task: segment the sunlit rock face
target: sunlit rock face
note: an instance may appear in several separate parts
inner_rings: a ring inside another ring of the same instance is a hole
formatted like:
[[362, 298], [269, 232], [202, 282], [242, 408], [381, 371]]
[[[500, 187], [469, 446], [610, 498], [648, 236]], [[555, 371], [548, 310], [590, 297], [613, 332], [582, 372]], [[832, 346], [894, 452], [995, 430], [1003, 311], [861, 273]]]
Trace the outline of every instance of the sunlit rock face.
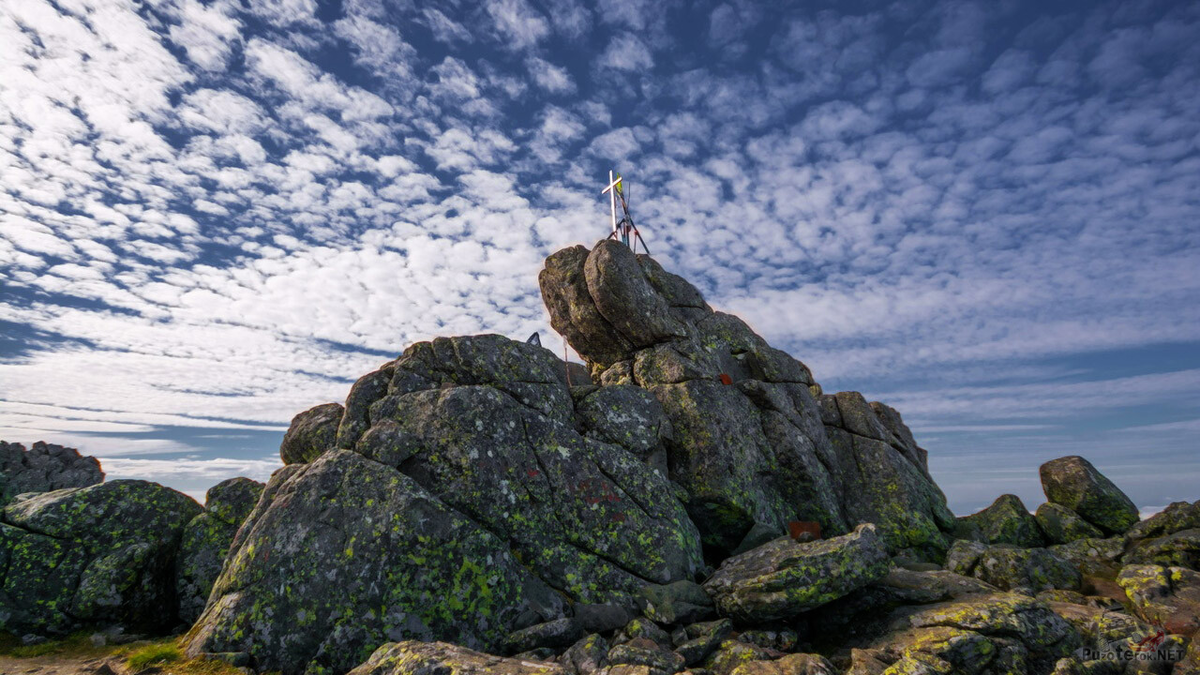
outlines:
[[548, 258], [538, 280], [552, 324], [588, 363], [595, 383], [605, 386], [631, 384], [648, 390], [658, 399], [673, 430], [665, 442], [670, 478], [686, 489], [688, 512], [711, 551], [731, 552], [756, 525], [782, 534], [788, 521], [817, 521], [827, 534], [845, 533], [858, 523], [873, 522], [890, 549], [944, 550], [948, 543], [944, 535], [955, 524], [942, 493], [929, 476], [925, 455], [896, 411], [852, 392], [825, 396], [804, 364], [770, 345], [737, 317], [712, 310], [692, 284], [612, 240], [598, 243], [591, 251], [579, 246], [561, 250]]

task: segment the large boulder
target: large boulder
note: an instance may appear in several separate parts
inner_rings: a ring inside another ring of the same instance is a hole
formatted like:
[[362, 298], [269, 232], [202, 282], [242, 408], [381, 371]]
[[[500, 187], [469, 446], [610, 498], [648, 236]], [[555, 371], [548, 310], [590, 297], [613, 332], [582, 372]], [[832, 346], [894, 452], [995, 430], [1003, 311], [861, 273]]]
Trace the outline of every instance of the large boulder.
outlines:
[[1081, 583], [1081, 575], [1076, 566], [1043, 548], [1020, 548], [1009, 545], [995, 545], [987, 548], [980, 557], [973, 571], [974, 576], [1004, 590], [1018, 590], [1031, 595], [1043, 590], [1056, 589], [1078, 589]]
[[323, 453], [335, 447], [338, 429], [343, 417], [344, 409], [342, 405], [335, 403], [329, 403], [316, 406], [297, 415], [293, 418], [280, 447], [280, 455], [284, 464], [305, 463], [313, 461]]
[[943, 535], [955, 522], [942, 494], [929, 477], [924, 454], [895, 410], [848, 392], [829, 402], [834, 411], [827, 416], [820, 388], [805, 365], [770, 345], [735, 316], [713, 311], [690, 283], [615, 241], [602, 241], [591, 251], [579, 246], [559, 251], [548, 258], [538, 280], [552, 324], [587, 362], [597, 385], [637, 385], [652, 393], [660, 403], [673, 433], [663, 437], [671, 478], [686, 489], [688, 514], [697, 526], [714, 562], [740, 548], [746, 537], [781, 536], [791, 521], [816, 521], [827, 534], [842, 534], [862, 522], [874, 522], [890, 548], [924, 547], [943, 552], [947, 544]]
[[176, 560], [175, 586], [179, 604], [179, 619], [190, 626], [202, 613], [213, 585], [221, 571], [224, 561], [238, 529], [254, 507], [263, 489], [263, 484], [244, 477], [238, 477], [221, 482], [209, 489], [206, 494], [205, 511], [194, 518], [185, 526]]
[[502, 540], [449, 507], [414, 480], [394, 468], [347, 450], [335, 450], [306, 465], [289, 465], [273, 475], [251, 515], [237, 535], [228, 560], [212, 591], [211, 601], [186, 638], [188, 654], [235, 652], [251, 653], [256, 669], [295, 673], [316, 667], [343, 673], [366, 659], [377, 648], [388, 641], [445, 639], [472, 648], [499, 649], [511, 631], [563, 615], [563, 598], [540, 580], [510, 552]]
[[1107, 534], [1121, 534], [1138, 522], [1138, 510], [1131, 500], [1085, 458], [1078, 456], [1067, 456], [1044, 463], [1039, 470], [1044, 493], [1049, 501], [1068, 508]]
[[84, 626], [116, 624], [139, 631], [166, 632], [177, 625], [173, 570], [175, 555], [184, 526], [203, 509], [188, 496], [155, 483], [137, 480], [118, 480], [87, 487], [62, 489], [35, 495], [4, 507], [0, 525], [0, 629], [16, 633], [60, 634]]
[[1127, 565], [1119, 574], [1116, 581], [1125, 591], [1136, 613], [1149, 623], [1164, 627], [1168, 633], [1191, 635], [1200, 630], [1200, 572], [1184, 568], [1155, 565]]
[[457, 645], [443, 642], [426, 642], [408, 640], [381, 645], [367, 661], [350, 671], [350, 675], [569, 675], [562, 667], [552, 663], [494, 656]]
[[22, 444], [0, 441], [0, 507], [6, 505], [18, 494], [50, 491], [74, 487], [85, 487], [102, 482], [104, 477], [99, 461], [92, 457], [82, 457], [76, 449], [37, 441], [28, 451]]
[[1103, 534], [1100, 530], [1083, 519], [1073, 511], [1063, 506], [1049, 502], [1045, 502], [1038, 507], [1035, 516], [1037, 523], [1049, 544], [1056, 545], [1069, 543], [1080, 539], [1091, 538], [1102, 538]]
[[1031, 548], [1044, 545], [1045, 541], [1037, 521], [1029, 512], [1018, 496], [1007, 494], [999, 497], [988, 507], [974, 514], [959, 518], [958, 532], [965, 537], [991, 544], [1003, 544]]
[[743, 624], [761, 624], [789, 618], [844, 596], [886, 575], [889, 563], [885, 546], [870, 523], [859, 526], [850, 534], [826, 540], [803, 543], [784, 537], [725, 561], [715, 574], [704, 583], [704, 588], [713, 599], [720, 614]]

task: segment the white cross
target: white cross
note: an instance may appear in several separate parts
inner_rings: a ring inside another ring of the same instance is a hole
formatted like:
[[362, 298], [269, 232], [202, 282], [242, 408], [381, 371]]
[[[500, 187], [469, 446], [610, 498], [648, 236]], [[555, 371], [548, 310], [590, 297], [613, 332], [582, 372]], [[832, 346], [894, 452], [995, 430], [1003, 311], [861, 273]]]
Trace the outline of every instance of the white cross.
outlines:
[[617, 226], [615, 196], [615, 192], [614, 188], [622, 181], [619, 177], [614, 180], [614, 175], [612, 170], [610, 170], [610, 183], [602, 192], [602, 194], [606, 193], [610, 194], [612, 221], [612, 229], [613, 233], [617, 233]]

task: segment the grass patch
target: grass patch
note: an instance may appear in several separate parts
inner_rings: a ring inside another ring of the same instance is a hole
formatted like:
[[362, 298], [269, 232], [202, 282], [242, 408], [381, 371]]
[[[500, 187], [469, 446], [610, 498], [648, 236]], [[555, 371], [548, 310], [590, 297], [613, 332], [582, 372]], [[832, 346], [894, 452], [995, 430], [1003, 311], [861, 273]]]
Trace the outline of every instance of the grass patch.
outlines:
[[139, 648], [128, 656], [126, 663], [129, 669], [136, 672], [149, 666], [164, 663], [172, 663], [182, 660], [183, 654], [179, 647], [172, 642], [166, 643], [152, 644]]

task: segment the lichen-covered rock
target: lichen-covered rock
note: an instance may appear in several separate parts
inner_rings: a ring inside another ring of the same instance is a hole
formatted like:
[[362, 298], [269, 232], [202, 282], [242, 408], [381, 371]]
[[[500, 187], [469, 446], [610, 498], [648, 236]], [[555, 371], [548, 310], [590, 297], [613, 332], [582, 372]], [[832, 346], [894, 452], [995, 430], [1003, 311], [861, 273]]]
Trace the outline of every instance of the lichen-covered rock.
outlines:
[[306, 465], [290, 465], [276, 472], [235, 540], [229, 558], [212, 591], [210, 603], [187, 637], [187, 653], [244, 652], [254, 654], [256, 668], [294, 673], [306, 670], [344, 672], [362, 661], [384, 642], [409, 638], [451, 640], [466, 647], [498, 650], [513, 630], [564, 615], [562, 599], [510, 554], [503, 541], [447, 506], [409, 476], [350, 451], [335, 450]]
[[1122, 534], [1138, 521], [1138, 510], [1129, 498], [1085, 458], [1077, 456], [1067, 456], [1047, 462], [1040, 467], [1039, 471], [1044, 492], [1049, 501], [1066, 507], [1107, 534]]
[[562, 667], [552, 663], [499, 657], [445, 642], [426, 642], [407, 640], [382, 645], [372, 653], [369, 659], [351, 671], [349, 675], [568, 675]]
[[1029, 548], [1044, 546], [1045, 541], [1037, 521], [1029, 512], [1018, 496], [1007, 494], [999, 497], [990, 506], [972, 515], [959, 518], [960, 525], [959, 532], [969, 538], [991, 544], [1007, 544]]
[[709, 671], [714, 675], [730, 675], [740, 666], [746, 663], [757, 661], [772, 660], [783, 656], [780, 652], [737, 640], [729, 639], [722, 642], [704, 663], [704, 669]]
[[[893, 409], [863, 401], [847, 413], [845, 422], [854, 430], [841, 429], [842, 416], [830, 417], [812, 396], [821, 392], [805, 365], [769, 345], [737, 317], [713, 311], [690, 284], [615, 242], [601, 242], [591, 251], [578, 246], [549, 256], [539, 281], [552, 324], [590, 364], [595, 382], [605, 386], [637, 384], [659, 399], [673, 434], [664, 438], [671, 477], [687, 491], [687, 510], [715, 559], [735, 551], [753, 529], [781, 534], [791, 520], [817, 521], [826, 534], [843, 534], [856, 523], [874, 522], [891, 548], [929, 547], [936, 559], [948, 544], [941, 535], [954, 523], [943, 496], [929, 477], [924, 454]], [[827, 425], [844, 435], [835, 439], [827, 431]]]
[[800, 544], [789, 537], [781, 538], [751, 551], [726, 560], [711, 578], [704, 583], [704, 588], [713, 599], [720, 614], [741, 623], [764, 623], [788, 618], [841, 597], [888, 574], [888, 560], [885, 546], [876, 533], [873, 525], [865, 524], [857, 527], [853, 533], [830, 539]]
[[671, 426], [664, 413], [661, 405], [655, 397], [644, 389], [629, 385], [594, 387], [576, 402], [575, 409], [586, 435], [600, 441], [620, 446], [641, 459], [661, 468], [666, 474], [666, 460], [663, 440], [672, 436]]
[[1045, 604], [1030, 597], [1011, 593], [982, 596], [970, 596], [964, 599], [925, 608], [904, 618], [904, 623], [913, 628], [924, 628], [938, 626], [954, 628], [978, 633], [992, 640], [1001, 639], [1015, 639], [1034, 662], [1048, 660], [1051, 664], [1059, 658], [1068, 656], [1080, 646], [1082, 638], [1078, 630], [1056, 614]]
[[[925, 451], [910, 441], [911, 435], [895, 410], [876, 402], [869, 403], [858, 392], [841, 392], [822, 396], [836, 411], [836, 415], [825, 414], [826, 418], [836, 418], [836, 424], [825, 423], [825, 428], [832, 450], [830, 463], [846, 520], [851, 523], [873, 522], [893, 553], [902, 549], [925, 550], [927, 558], [939, 559], [950, 544], [944, 534], [955, 526], [955, 518], [946, 506], [944, 495], [928, 475]], [[880, 418], [876, 411], [883, 412], [887, 422]]]
[[674, 652], [660, 647], [651, 641], [642, 638], [613, 646], [607, 654], [607, 660], [610, 666], [645, 666], [667, 675], [672, 675], [684, 669], [685, 661], [684, 657]]
[[176, 559], [175, 586], [179, 604], [179, 619], [190, 626], [202, 613], [213, 585], [221, 571], [223, 563], [239, 527], [250, 513], [262, 492], [263, 484], [247, 478], [240, 477], [226, 480], [210, 488], [206, 494], [205, 511], [194, 518], [185, 526]]
[[1084, 520], [1071, 510], [1063, 506], [1049, 502], [1045, 502], [1039, 506], [1035, 514], [1035, 518], [1048, 543], [1052, 545], [1066, 544], [1083, 538], [1102, 538], [1103, 534], [1099, 529]]
[[1194, 503], [1182, 502], [1172, 503], [1158, 513], [1132, 526], [1125, 534], [1126, 538], [1133, 541], [1158, 537], [1175, 533], [1181, 530], [1200, 528], [1200, 500]]
[[734, 669], [731, 675], [837, 675], [838, 671], [828, 660], [818, 654], [797, 653], [787, 655], [775, 660], [761, 661], [752, 661], [743, 664]]
[[1081, 581], [1080, 573], [1074, 565], [1043, 548], [1018, 548], [1007, 545], [995, 545], [987, 548], [981, 555], [973, 573], [977, 578], [1005, 590], [1017, 590], [1031, 595], [1043, 590], [1054, 589], [1078, 589]]
[[284, 464], [304, 463], [311, 462], [325, 452], [336, 447], [337, 434], [344, 412], [343, 406], [336, 403], [329, 403], [316, 406], [297, 415], [293, 418], [280, 447], [280, 455]]
[[1200, 572], [1180, 567], [1166, 567], [1158, 565], [1128, 565], [1122, 569], [1116, 581], [1125, 591], [1137, 614], [1150, 623], [1163, 626], [1169, 633], [1190, 635], [1200, 630]]
[[99, 461], [92, 457], [83, 457], [75, 449], [38, 441], [27, 451], [22, 444], [0, 441], [0, 508], [8, 503], [18, 494], [44, 492], [73, 487], [85, 487], [102, 482], [104, 477]]
[[191, 497], [154, 483], [137, 480], [118, 480], [82, 488], [70, 488], [38, 494], [5, 507], [0, 528], [0, 569], [3, 575], [0, 596], [0, 629], [16, 633], [60, 633], [83, 626], [103, 623], [123, 625], [139, 631], [161, 632], [175, 626], [176, 606], [173, 579], [174, 556], [184, 525], [202, 510]]
[[985, 543], [969, 539], [956, 539], [947, 552], [945, 563], [945, 569], [960, 575], [968, 576], [972, 574], [979, 559], [989, 546]]
[[575, 675], [591, 675], [607, 665], [607, 655], [610, 647], [608, 643], [601, 635], [593, 633], [579, 640], [564, 652], [560, 660], [569, 672]]
[[701, 586], [689, 580], [681, 580], [665, 585], [646, 585], [640, 593], [644, 604], [643, 612], [650, 619], [666, 625], [691, 624], [712, 615], [713, 611], [713, 602]]
[[685, 627], [683, 636], [685, 639], [677, 645], [675, 651], [685, 659], [685, 664], [690, 667], [698, 664], [705, 660], [732, 633], [733, 623], [727, 619], [696, 623]]
[[1125, 550], [1125, 540], [1120, 537], [1102, 538], [1093, 538], [1079, 539], [1066, 544], [1047, 547], [1049, 551], [1075, 565], [1083, 574], [1112, 580], [1120, 569], [1120, 562]]
[[513, 654], [542, 648], [559, 649], [568, 647], [584, 636], [584, 629], [581, 623], [573, 617], [563, 617], [517, 630], [508, 635], [505, 647], [508, 652]]
[[1132, 541], [1122, 560], [1126, 564], [1153, 564], [1184, 567], [1200, 571], [1200, 528], [1178, 530], [1178, 531], [1162, 536]]

